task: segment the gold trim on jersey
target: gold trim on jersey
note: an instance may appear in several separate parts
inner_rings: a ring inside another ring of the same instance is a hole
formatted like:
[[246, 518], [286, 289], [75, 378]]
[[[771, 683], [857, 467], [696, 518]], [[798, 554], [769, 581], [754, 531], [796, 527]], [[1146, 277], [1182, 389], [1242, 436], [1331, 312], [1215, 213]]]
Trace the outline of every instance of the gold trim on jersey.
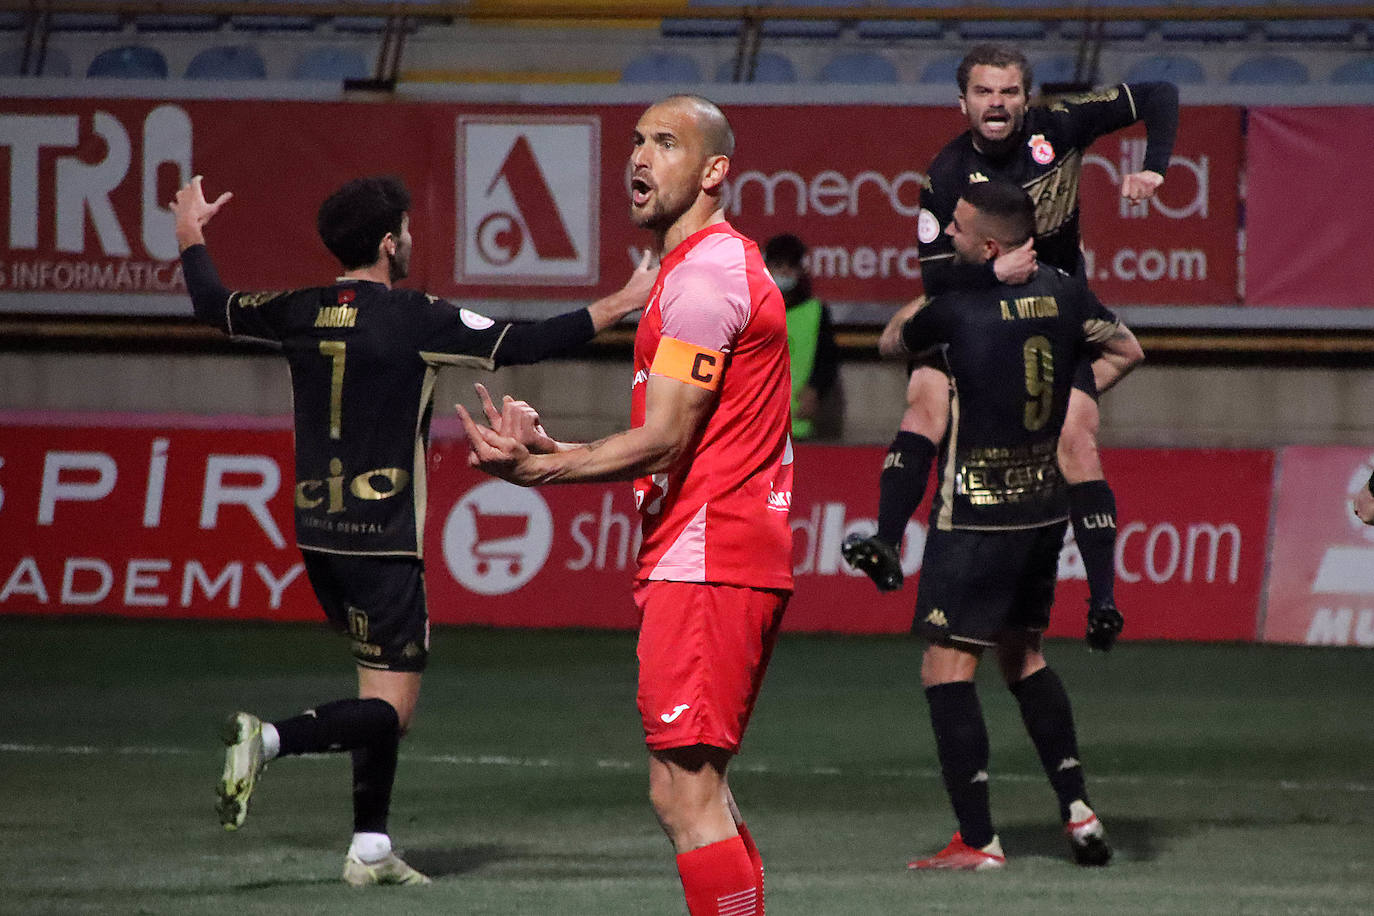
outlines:
[[1084, 321], [1083, 326], [1084, 336], [1087, 341], [1094, 344], [1099, 344], [1107, 342], [1119, 333], [1122, 326], [1120, 320], [1110, 321], [1098, 318], [1092, 318]]
[[231, 295], [231, 302], [235, 301], [240, 308], [258, 308], [277, 298], [284, 297], [296, 291], [294, 289], [285, 291], [243, 292], [237, 292]]
[[957, 464], [956, 460], [960, 419], [960, 404], [957, 384], [951, 373], [950, 378], [950, 412], [946, 446], [946, 461], [940, 487], [941, 508], [935, 525], [942, 530], [953, 530], [954, 499], [956, 490]]
[[1035, 236], [1039, 238], [1055, 232], [1068, 222], [1078, 208], [1082, 154], [1082, 150], [1073, 150], [1061, 158], [1054, 168], [1026, 183], [1022, 186], [1034, 203], [1036, 219]]
[[427, 409], [431, 407], [438, 374], [435, 368], [427, 367], [423, 381], [420, 396], [420, 408], [417, 414], [417, 424], [414, 434], [414, 475], [415, 485], [413, 494], [416, 525], [416, 556], [423, 558], [424, 535], [427, 512], [427, 483], [426, 444], [422, 435], [422, 426]]
[[[1067, 112], [1069, 105], [1111, 102], [1120, 97], [1122, 86], [1115, 86], [1108, 88], [1096, 89], [1081, 93], [1063, 96], [1057, 99], [1052, 105], [1048, 106], [1048, 111], [1059, 112]], [[1128, 92], [1128, 98], [1131, 102], [1133, 117], [1135, 113], [1134, 103]]]

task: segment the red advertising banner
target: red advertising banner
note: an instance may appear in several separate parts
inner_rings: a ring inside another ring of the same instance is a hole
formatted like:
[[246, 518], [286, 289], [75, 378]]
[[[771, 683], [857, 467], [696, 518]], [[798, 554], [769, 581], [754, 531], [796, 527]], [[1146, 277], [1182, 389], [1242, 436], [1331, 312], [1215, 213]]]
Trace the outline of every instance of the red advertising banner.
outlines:
[[1280, 452], [1270, 577], [1260, 638], [1267, 642], [1374, 647], [1374, 527], [1364, 525], [1352, 512], [1352, 496], [1367, 484], [1374, 464], [1374, 452], [1367, 448], [1341, 447], [1287, 447]]
[[[17, 422], [0, 429], [0, 613], [99, 613], [137, 616], [320, 619], [294, 545], [291, 517], [291, 435], [283, 424], [263, 429], [223, 418], [191, 426], [155, 416], [135, 423], [121, 417], [101, 426], [84, 417], [62, 426]], [[593, 485], [523, 489], [484, 477], [466, 466], [466, 446], [452, 436], [456, 424], [446, 420], [429, 457], [430, 499], [425, 543], [430, 610], [435, 622], [508, 626], [633, 628], [637, 622], [629, 592], [639, 529], [628, 485]], [[1233, 492], [1268, 493], [1273, 457], [1264, 451], [1112, 451], [1105, 458], [1119, 501], [1118, 594], [1130, 639], [1245, 640], [1254, 639], [1269, 519], [1267, 499], [1234, 500]], [[909, 524], [903, 558], [909, 581], [901, 593], [882, 595], [841, 561], [839, 546], [848, 532], [873, 530], [882, 449], [800, 445], [796, 451], [798, 486], [793, 510], [795, 591], [785, 622], [790, 630], [901, 634], [910, 624], [926, 531], [922, 521]], [[1060, 557], [1061, 586], [1052, 635], [1078, 636], [1083, 628], [1086, 588], [1078, 549], [1070, 540]], [[1224, 477], [1227, 488], [1205, 485]]]
[[1374, 295], [1367, 278], [1368, 240], [1374, 232], [1374, 212], [1359, 203], [1374, 198], [1374, 176], [1368, 167], [1368, 151], [1374, 144], [1374, 109], [1345, 107], [1289, 108], [1251, 108], [1248, 121], [1246, 233], [1246, 302], [1263, 306], [1372, 307]]
[[[632, 251], [648, 239], [627, 220], [626, 167], [639, 105], [488, 105], [437, 103], [324, 103], [303, 101], [0, 99], [0, 175], [7, 176], [0, 250], [0, 308], [11, 311], [66, 310], [186, 313], [168, 203], [180, 182], [202, 173], [210, 196], [230, 189], [236, 196], [210, 227], [210, 241], [226, 283], [241, 288], [283, 288], [328, 279], [337, 268], [315, 235], [314, 212], [327, 194], [352, 176], [393, 172], [404, 178], [414, 195], [412, 285], [451, 298], [509, 300], [587, 299], [618, 288], [633, 266]], [[739, 141], [727, 187], [727, 213], [740, 229], [761, 241], [781, 231], [799, 233], [811, 246], [817, 290], [833, 301], [902, 303], [919, 291], [914, 231], [923, 169], [940, 147], [966, 127], [955, 105], [947, 107], [739, 105], [731, 109]], [[1184, 108], [1173, 164], [1158, 200], [1125, 206], [1117, 193], [1122, 173], [1137, 168], [1144, 146], [1141, 127], [1103, 138], [1085, 158], [1082, 176], [1084, 220], [1096, 287], [1109, 304], [1227, 304], [1236, 301], [1237, 170], [1241, 147], [1239, 108]], [[823, 123], [825, 135], [846, 137], [844, 144], [809, 142]]]

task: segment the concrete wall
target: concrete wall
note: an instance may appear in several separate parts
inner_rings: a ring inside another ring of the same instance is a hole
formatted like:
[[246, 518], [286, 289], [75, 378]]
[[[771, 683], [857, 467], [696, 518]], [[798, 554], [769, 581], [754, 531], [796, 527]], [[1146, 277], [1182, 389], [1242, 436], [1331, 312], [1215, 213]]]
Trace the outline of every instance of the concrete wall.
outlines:
[[[1161, 367], [1145, 365], [1103, 399], [1102, 443], [1109, 447], [1265, 447], [1292, 444], [1374, 444], [1374, 369], [1224, 368]], [[196, 414], [287, 415], [292, 407], [285, 361], [270, 355], [179, 355], [0, 352], [0, 410], [175, 412]], [[554, 362], [487, 373], [449, 368], [440, 374], [436, 415], [448, 415], [455, 400], [476, 406], [471, 382], [482, 379], [494, 393], [526, 398], [542, 412], [552, 435], [570, 439], [593, 439], [623, 428], [628, 422], [630, 372], [627, 360]], [[849, 362], [842, 364], [841, 382], [845, 395], [844, 443], [884, 444], [890, 440], [903, 406], [904, 376], [900, 364]]]

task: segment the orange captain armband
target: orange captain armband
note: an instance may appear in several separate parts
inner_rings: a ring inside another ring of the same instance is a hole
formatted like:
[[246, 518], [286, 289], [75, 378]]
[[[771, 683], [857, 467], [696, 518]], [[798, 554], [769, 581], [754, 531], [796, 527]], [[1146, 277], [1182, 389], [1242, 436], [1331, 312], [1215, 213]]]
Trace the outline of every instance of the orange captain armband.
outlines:
[[670, 378], [708, 390], [713, 391], [719, 388], [724, 366], [724, 353], [708, 349], [667, 336], [660, 338], [649, 373]]

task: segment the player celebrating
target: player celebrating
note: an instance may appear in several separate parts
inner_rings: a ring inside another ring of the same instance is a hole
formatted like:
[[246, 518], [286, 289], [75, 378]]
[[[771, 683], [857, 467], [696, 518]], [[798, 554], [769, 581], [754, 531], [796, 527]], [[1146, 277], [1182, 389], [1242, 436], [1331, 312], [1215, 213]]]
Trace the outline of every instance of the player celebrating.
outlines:
[[[1178, 115], [1178, 89], [1169, 83], [1121, 84], [1108, 90], [1068, 97], [1047, 106], [1027, 106], [1032, 74], [1026, 58], [1016, 50], [983, 44], [970, 50], [957, 70], [961, 107], [970, 129], [946, 145], [930, 164], [918, 226], [923, 282], [929, 296], [949, 288], [1026, 280], [1034, 263], [1028, 246], [1004, 253], [992, 264], [956, 263], [955, 252], [941, 229], [951, 220], [956, 201], [971, 183], [998, 178], [1015, 182], [1028, 191], [1037, 208], [1034, 253], [1041, 261], [1072, 274], [1083, 275], [1079, 225], [1079, 180], [1084, 151], [1099, 137], [1143, 120], [1148, 134], [1142, 170], [1123, 177], [1121, 196], [1137, 202], [1151, 198], [1163, 181], [1173, 147]], [[1097, 445], [1099, 414], [1096, 398], [1102, 387], [1085, 362], [1075, 383], [1057, 459], [1069, 486], [1070, 515], [1090, 587], [1088, 639], [1097, 649], [1109, 649], [1124, 623], [1114, 601], [1116, 518], [1115, 498], [1102, 470]], [[949, 380], [935, 367], [917, 366], [908, 382], [907, 408], [880, 475], [879, 530], [873, 538], [852, 538], [845, 548], [846, 559], [869, 574], [883, 590], [900, 587], [902, 577], [896, 551], [909, 518], [921, 500], [927, 480], [912, 469], [928, 463], [948, 425]], [[1144, 357], [1133, 337], [1123, 340], [1138, 361]]]
[[411, 724], [429, 651], [429, 630], [421, 559], [427, 442], [435, 372], [443, 365], [498, 366], [531, 363], [581, 344], [643, 303], [654, 277], [646, 258], [625, 288], [589, 307], [537, 323], [505, 324], [416, 291], [393, 288], [407, 275], [412, 246], [409, 194], [397, 178], [365, 178], [351, 181], [328, 198], [317, 213], [320, 236], [345, 269], [342, 277], [330, 286], [276, 293], [234, 293], [222, 286], [205, 244], [203, 228], [232, 196], [227, 192], [208, 204], [199, 175], [178, 191], [172, 206], [185, 277], [197, 318], [233, 336], [278, 342], [290, 364], [294, 409], [296, 533], [310, 583], [331, 624], [350, 637], [358, 675], [358, 697], [321, 704], [299, 716], [269, 723], [243, 711], [228, 718], [222, 736], [227, 748], [218, 808], [222, 824], [230, 831], [242, 826], [258, 778], [266, 762], [280, 756], [345, 751], [352, 754], [354, 829], [342, 876], [350, 885], [431, 883], [392, 851], [387, 823], [400, 739]]
[[632, 479], [643, 528], [634, 598], [641, 612], [638, 703], [649, 751], [650, 793], [654, 810], [673, 845], [689, 911], [695, 916], [763, 914], [762, 862], [727, 785], [726, 768], [740, 746], [792, 587], [789, 516], [791, 498], [790, 381], [783, 300], [765, 268], [757, 246], [725, 222], [721, 198], [734, 144], [732, 129], [717, 106], [703, 98], [678, 95], [649, 107], [635, 126], [631, 170], [631, 219], [654, 233], [662, 256], [660, 273], [639, 326], [634, 351], [632, 428], [586, 446], [557, 443], [516, 424], [515, 411], [486, 408], [494, 427], [480, 426], [459, 406], [475, 467], [522, 485]]
[[[988, 794], [989, 744], [973, 678], [983, 649], [995, 646], [1000, 667], [1055, 792], [1076, 862], [1103, 866], [1111, 856], [1102, 826], [1089, 805], [1067, 692], [1042, 654], [1040, 633], [1048, 624], [1067, 512], [1063, 480], [1056, 467], [1056, 448], [1078, 362], [1089, 359], [1104, 391], [1132, 366], [1119, 352], [1125, 330], [1078, 279], [1046, 266], [1029, 283], [947, 291], [923, 306], [911, 303], [896, 314], [881, 335], [880, 349], [885, 356], [923, 355], [936, 350], [952, 380], [951, 428], [939, 451], [939, 478], [917, 595], [914, 628], [928, 639], [921, 670], [944, 781], [960, 827], [951, 844], [935, 856], [910, 863], [910, 867], [979, 870], [1001, 867], [1006, 860], [992, 825]], [[971, 184], [958, 202], [947, 230], [960, 263], [979, 264], [1024, 244], [1036, 225], [1032, 201], [1019, 187], [1006, 181]]]

